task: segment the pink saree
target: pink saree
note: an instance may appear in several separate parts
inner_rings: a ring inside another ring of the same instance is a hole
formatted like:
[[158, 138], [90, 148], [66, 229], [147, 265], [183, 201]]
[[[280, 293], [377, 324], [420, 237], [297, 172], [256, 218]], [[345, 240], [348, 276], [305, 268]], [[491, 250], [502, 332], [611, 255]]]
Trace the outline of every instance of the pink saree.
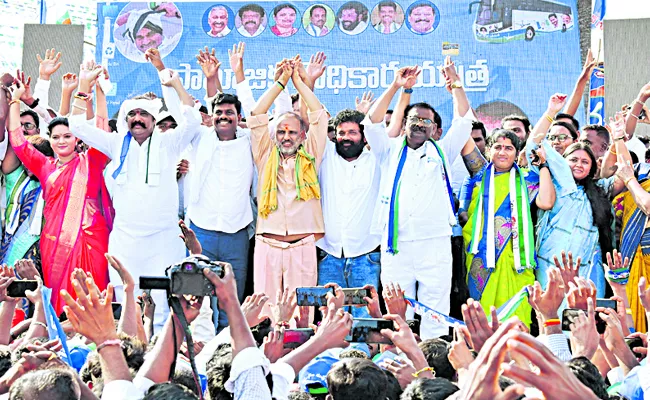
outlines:
[[61, 289], [67, 290], [73, 298], [77, 298], [70, 280], [70, 273], [77, 267], [91, 274], [100, 290], [104, 290], [109, 282], [108, 264], [104, 255], [107, 251], [112, 218], [112, 209], [103, 178], [103, 170], [108, 160], [106, 156], [94, 149], [78, 154], [75, 158], [63, 165], [57, 166], [57, 160], [45, 156], [33, 147], [24, 137], [22, 128], [10, 132], [10, 142], [16, 154], [23, 164], [38, 178], [42, 185], [45, 204], [43, 213], [45, 222], [42, 230], [40, 243], [44, 284], [53, 290], [52, 302], [57, 314], [61, 313], [65, 304], [59, 294]]

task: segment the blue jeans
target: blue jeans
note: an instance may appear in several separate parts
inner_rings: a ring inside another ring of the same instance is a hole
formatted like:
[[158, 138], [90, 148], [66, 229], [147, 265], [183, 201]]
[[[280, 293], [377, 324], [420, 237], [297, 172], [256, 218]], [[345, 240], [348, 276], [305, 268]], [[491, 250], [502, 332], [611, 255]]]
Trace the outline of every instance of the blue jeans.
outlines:
[[[213, 260], [231, 263], [237, 285], [237, 292], [240, 304], [243, 300], [247, 276], [248, 260], [249, 238], [246, 228], [232, 234], [215, 231], [206, 230], [197, 226], [190, 221], [190, 228], [195, 232], [197, 239], [202, 247], [202, 254]], [[217, 333], [228, 325], [228, 319], [226, 313], [219, 310], [217, 297], [212, 297], [211, 302], [213, 313], [213, 320]]]
[[[372, 252], [360, 256], [348, 258], [339, 258], [328, 253], [318, 264], [318, 285], [321, 286], [330, 283], [336, 283], [343, 288], [359, 288], [369, 284], [374, 286], [378, 290], [380, 278], [380, 270], [381, 268], [379, 252]], [[368, 318], [370, 317], [366, 307], [352, 307], [352, 315], [356, 318]]]

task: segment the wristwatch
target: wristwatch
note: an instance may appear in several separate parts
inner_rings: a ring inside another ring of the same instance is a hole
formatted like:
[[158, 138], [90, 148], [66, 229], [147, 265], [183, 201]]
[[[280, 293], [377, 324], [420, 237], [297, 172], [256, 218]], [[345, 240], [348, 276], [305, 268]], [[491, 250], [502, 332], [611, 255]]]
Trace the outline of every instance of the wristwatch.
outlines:
[[459, 79], [451, 84], [451, 89], [458, 89], [463, 88], [463, 85]]
[[541, 163], [538, 167], [539, 169], [544, 168], [545, 168], [549, 169], [549, 165], [548, 162], [543, 162], [545, 163]]
[[413, 89], [411, 88], [407, 89], [404, 89], [403, 92], [409, 94], [413, 93]]

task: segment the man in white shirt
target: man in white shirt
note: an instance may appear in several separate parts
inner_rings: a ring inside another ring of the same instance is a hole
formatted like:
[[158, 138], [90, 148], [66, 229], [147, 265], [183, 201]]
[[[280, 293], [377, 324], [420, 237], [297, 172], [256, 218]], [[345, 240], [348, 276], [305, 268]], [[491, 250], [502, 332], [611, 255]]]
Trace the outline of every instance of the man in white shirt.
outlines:
[[[451, 236], [456, 220], [451, 185], [450, 168], [470, 136], [472, 125], [467, 98], [452, 63], [448, 61], [443, 68], [452, 83], [451, 88], [454, 99], [455, 117], [450, 128], [444, 138], [437, 142], [431, 140], [438, 127], [434, 123], [436, 111], [427, 103], [417, 103], [406, 108], [405, 136], [390, 139], [386, 134], [366, 133], [366, 139], [382, 166], [382, 176], [378, 201], [371, 232], [382, 234], [381, 281], [385, 285], [391, 282], [399, 283], [407, 296], [415, 299], [417, 283], [417, 299], [424, 304], [445, 315], [449, 315], [452, 268]], [[397, 90], [406, 83], [404, 67], [397, 73], [394, 81], [369, 112], [369, 118], [374, 123], [382, 121], [389, 105]], [[444, 325], [438, 325], [424, 317], [421, 328], [421, 338], [426, 339], [447, 334], [449, 329]], [[409, 309], [408, 316], [412, 317], [413, 311]]]
[[[118, 118], [118, 133], [108, 134], [88, 123], [84, 113], [74, 113], [69, 119], [71, 131], [84, 142], [105, 154], [112, 160], [106, 168], [108, 177], [112, 177], [112, 197], [116, 215], [109, 239], [109, 252], [122, 262], [134, 278], [138, 292], [140, 276], [163, 276], [167, 267], [182, 260], [185, 255], [184, 243], [178, 238], [178, 185], [176, 181], [176, 164], [182, 151], [191, 143], [199, 129], [201, 118], [197, 110], [193, 108], [194, 101], [185, 90], [177, 73], [165, 69], [161, 73], [164, 85], [170, 85], [177, 93], [183, 104], [179, 127], [164, 133], [153, 129], [162, 104], [159, 99], [152, 100], [144, 96], [128, 100], [122, 104]], [[156, 304], [155, 327], [160, 328], [169, 310], [164, 291], [157, 290], [151, 292]], [[110, 274], [119, 302], [122, 295], [122, 282], [115, 270], [111, 269]], [[85, 102], [75, 98], [75, 110], [85, 107]], [[80, 90], [85, 93], [90, 92], [85, 81], [81, 79]]]
[[[254, 220], [249, 199], [254, 172], [250, 138], [247, 132], [243, 132], [237, 127], [241, 117], [241, 104], [236, 95], [219, 93], [210, 105], [212, 112], [213, 128], [202, 128], [192, 145], [193, 152], [190, 163], [193, 167], [190, 173], [190, 199], [188, 209], [190, 225], [202, 247], [202, 253], [211, 259], [231, 263], [237, 283], [239, 302], [243, 301], [247, 275], [249, 240], [247, 226]], [[222, 312], [218, 312], [218, 320], [214, 321], [218, 332], [228, 325], [227, 316]]]
[[[336, 143], [328, 141], [319, 173], [319, 178], [323, 194], [321, 199], [326, 235], [315, 244], [327, 254], [318, 264], [318, 286], [333, 282], [344, 288], [361, 287], [370, 284], [379, 288], [380, 260], [379, 246], [382, 235], [370, 233], [376, 200], [379, 192], [381, 169], [375, 154], [366, 148], [365, 132], [372, 131], [374, 135], [385, 135], [385, 126], [383, 122], [374, 124], [365, 118], [364, 113], [349, 109], [340, 112], [333, 120], [333, 124], [336, 128]], [[356, 317], [370, 317], [365, 307], [352, 309], [352, 314]]]
[[339, 18], [339, 27], [344, 34], [352, 35], [356, 35], [364, 31], [367, 27], [368, 10], [364, 5], [356, 1], [352, 1], [343, 5], [339, 11], [338, 20]]
[[255, 37], [259, 35], [264, 31], [265, 27], [262, 23], [265, 16], [265, 12], [263, 8], [256, 4], [247, 4], [241, 8], [238, 12], [239, 17], [242, 25], [237, 29], [239, 33], [245, 37]]
[[397, 4], [392, 1], [383, 1], [378, 4], [379, 15], [380, 17], [380, 22], [373, 27], [380, 33], [388, 34], [396, 32], [402, 25], [395, 22], [395, 18], [397, 11]]
[[228, 10], [223, 6], [214, 6], [210, 11], [208, 17], [208, 25], [210, 26], [210, 30], [206, 32], [209, 36], [213, 37], [218, 38], [224, 37], [229, 34], [231, 30], [228, 26], [228, 21], [229, 17]]
[[318, 4], [313, 6], [309, 9], [310, 17], [310, 22], [305, 28], [306, 32], [312, 36], [318, 37], [327, 35], [330, 31], [326, 25], [327, 19], [327, 8], [323, 5]]

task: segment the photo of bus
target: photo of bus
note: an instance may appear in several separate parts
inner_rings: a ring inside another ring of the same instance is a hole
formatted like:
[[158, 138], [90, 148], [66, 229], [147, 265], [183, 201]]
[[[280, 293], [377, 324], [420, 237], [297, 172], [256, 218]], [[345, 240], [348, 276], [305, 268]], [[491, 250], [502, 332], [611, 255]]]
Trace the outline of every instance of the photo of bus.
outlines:
[[547, 0], [480, 0], [469, 3], [469, 14], [473, 13], [474, 6], [478, 6], [477, 16], [473, 27], [476, 40], [493, 43], [503, 43], [515, 40], [521, 40], [532, 41], [537, 33], [566, 32], [574, 27], [574, 16], [571, 6]]

